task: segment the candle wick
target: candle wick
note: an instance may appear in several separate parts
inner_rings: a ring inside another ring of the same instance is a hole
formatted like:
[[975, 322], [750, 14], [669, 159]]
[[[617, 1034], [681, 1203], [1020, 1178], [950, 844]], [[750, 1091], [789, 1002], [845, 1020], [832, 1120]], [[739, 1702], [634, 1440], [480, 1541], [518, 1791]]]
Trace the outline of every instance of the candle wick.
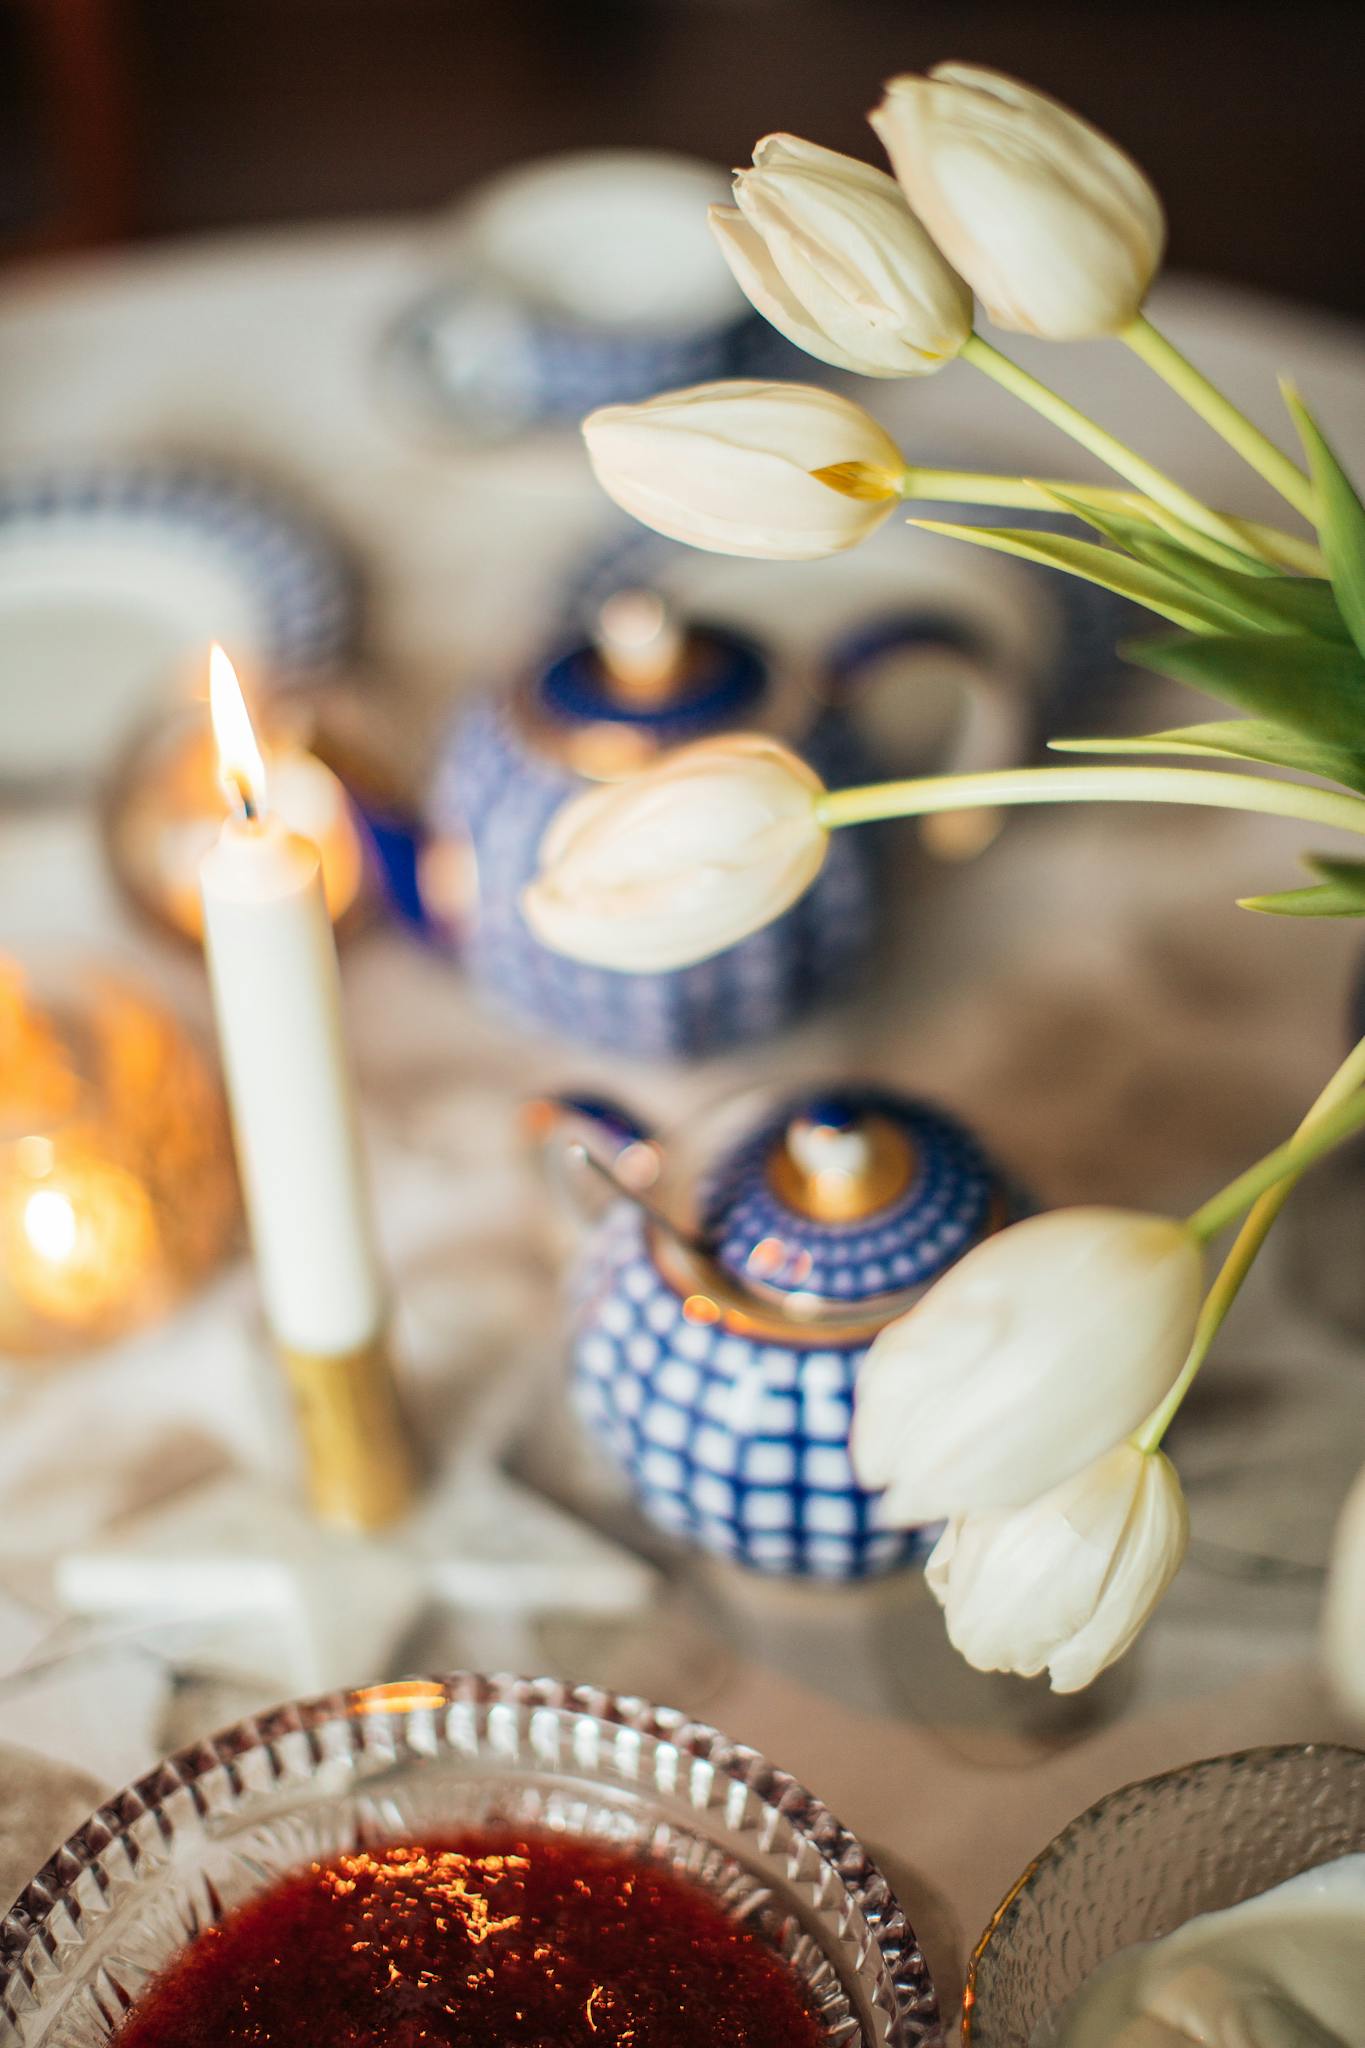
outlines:
[[235, 771], [229, 771], [223, 776], [227, 795], [241, 822], [254, 824], [259, 818], [259, 808], [249, 786], [244, 777]]

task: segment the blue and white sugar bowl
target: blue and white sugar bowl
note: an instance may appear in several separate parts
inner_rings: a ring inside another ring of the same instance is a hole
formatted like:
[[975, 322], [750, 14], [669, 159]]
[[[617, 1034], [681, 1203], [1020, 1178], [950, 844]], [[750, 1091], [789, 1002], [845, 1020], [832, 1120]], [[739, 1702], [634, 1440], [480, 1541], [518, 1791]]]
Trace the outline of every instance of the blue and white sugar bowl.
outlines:
[[433, 785], [426, 873], [438, 878], [437, 901], [428, 890], [427, 911], [481, 988], [525, 1022], [598, 1047], [644, 1057], [697, 1057], [776, 1033], [825, 995], [845, 988], [871, 948], [878, 892], [876, 834], [835, 834], [823, 871], [807, 894], [777, 922], [717, 956], [685, 969], [636, 975], [578, 962], [550, 951], [533, 936], [520, 913], [520, 894], [537, 870], [540, 843], [555, 812], [587, 786], [634, 771], [664, 749], [731, 729], [773, 731], [797, 749], [828, 782], [856, 781], [869, 770], [839, 679], [823, 699], [777, 668], [754, 642], [728, 627], [676, 623], [654, 592], [625, 589], [603, 606], [592, 638], [562, 649], [518, 688], [488, 694], [458, 718]]
[[673, 1537], [759, 1572], [841, 1582], [883, 1574], [921, 1557], [933, 1532], [887, 1529], [878, 1522], [877, 1497], [857, 1484], [848, 1451], [856, 1376], [873, 1338], [961, 1255], [1016, 1214], [1009, 1186], [964, 1124], [930, 1103], [881, 1088], [857, 1086], [730, 1105], [714, 1156], [699, 1156], [718, 1133], [694, 1122], [680, 1148], [661, 1145], [625, 1112], [596, 1098], [556, 1098], [555, 1130], [588, 1181], [616, 1189], [590, 1230], [572, 1276], [571, 1384], [574, 1406], [592, 1436], [624, 1473], [645, 1516]]

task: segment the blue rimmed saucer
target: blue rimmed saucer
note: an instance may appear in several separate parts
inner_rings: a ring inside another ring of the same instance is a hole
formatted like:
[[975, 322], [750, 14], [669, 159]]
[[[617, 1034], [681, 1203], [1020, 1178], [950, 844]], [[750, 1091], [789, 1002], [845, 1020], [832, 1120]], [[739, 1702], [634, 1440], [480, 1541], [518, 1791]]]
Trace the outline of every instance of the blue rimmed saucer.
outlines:
[[340, 549], [305, 514], [261, 487], [207, 463], [149, 458], [135, 462], [105, 461], [0, 475], [0, 768], [0, 778], [19, 788], [65, 786], [98, 774], [134, 725], [163, 694], [171, 697], [214, 639], [277, 682], [333, 663], [349, 652], [359, 609], [353, 578]]

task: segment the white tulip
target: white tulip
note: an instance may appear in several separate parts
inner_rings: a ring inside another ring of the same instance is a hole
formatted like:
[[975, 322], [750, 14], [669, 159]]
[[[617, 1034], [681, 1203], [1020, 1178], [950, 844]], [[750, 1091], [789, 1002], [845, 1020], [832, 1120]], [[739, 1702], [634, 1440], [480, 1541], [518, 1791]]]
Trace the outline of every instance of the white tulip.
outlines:
[[927, 1562], [926, 1579], [944, 1611], [951, 1644], [976, 1668], [1033, 1677], [1047, 1667], [1056, 1692], [1079, 1691], [1127, 1651], [1166, 1592], [1186, 1553], [1189, 1517], [1179, 1480], [1167, 1457], [1124, 1443], [1025, 1508], [963, 1516], [951, 1521]]
[[1335, 1536], [1324, 1613], [1324, 1644], [1327, 1672], [1334, 1690], [1346, 1708], [1365, 1718], [1365, 1469], [1360, 1471], [1340, 1515]]
[[684, 746], [637, 775], [589, 791], [569, 803], [554, 817], [542, 843], [540, 873], [522, 894], [526, 922], [545, 944], [572, 957], [624, 971], [671, 970], [719, 953], [776, 918], [803, 894], [823, 866], [829, 835], [816, 816], [815, 800], [824, 787], [816, 773], [786, 747], [763, 735], [732, 735]]
[[934, 371], [956, 355], [972, 330], [972, 295], [910, 211], [895, 180], [877, 168], [795, 137], [781, 134], [764, 138], [754, 149], [754, 167], [735, 174], [737, 208], [711, 207], [712, 228], [735, 278], [758, 311], [799, 348], [835, 366], [874, 377], [906, 377]]
[[[606, 492], [637, 519], [672, 538], [721, 553], [785, 560], [813, 559], [849, 549], [882, 523], [897, 501], [905, 461], [891, 438], [862, 408], [835, 393], [806, 385], [739, 380], [690, 387], [637, 404], [605, 407], [588, 416], [582, 429], [593, 467]], [[867, 494], [849, 495], [818, 480], [814, 471], [847, 464], [859, 465]]]
[[912, 207], [948, 259], [975, 290], [997, 326], [1056, 339], [1080, 339], [1118, 332], [1136, 318], [1161, 259], [1166, 232], [1161, 203], [1145, 175], [1114, 143], [1055, 100], [992, 70], [946, 63], [925, 77], [909, 74], [892, 79], [871, 119]]
[[1158, 1406], [1184, 1363], [1202, 1298], [1202, 1259], [1198, 1243], [1185, 1224], [1159, 1216], [1107, 1208], [1073, 1208], [1028, 1218], [982, 1241], [946, 1272], [910, 1311], [880, 1331], [859, 1374], [852, 1439], [854, 1466], [864, 1487], [886, 1489], [880, 1511], [888, 1523], [910, 1527], [976, 1511], [1024, 1506], [1095, 1459], [1136, 1428]]

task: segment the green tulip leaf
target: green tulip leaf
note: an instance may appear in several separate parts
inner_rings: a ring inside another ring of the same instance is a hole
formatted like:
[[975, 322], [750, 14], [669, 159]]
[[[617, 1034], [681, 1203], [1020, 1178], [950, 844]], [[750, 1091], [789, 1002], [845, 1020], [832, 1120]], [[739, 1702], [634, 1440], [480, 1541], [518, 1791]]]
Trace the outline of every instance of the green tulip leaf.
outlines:
[[1283, 576], [1270, 571], [1249, 574], [1246, 562], [1229, 549], [1222, 550], [1234, 566], [1217, 563], [1189, 546], [1176, 542], [1145, 522], [1103, 507], [1089, 509], [1080, 497], [1054, 489], [1048, 493], [1059, 506], [1085, 519], [1106, 537], [1197, 594], [1233, 613], [1246, 625], [1280, 636], [1302, 632], [1351, 645], [1351, 636], [1343, 620], [1332, 589], [1324, 579]]
[[1195, 554], [1230, 569], [1255, 578], [1270, 578], [1282, 573], [1276, 564], [1248, 551], [1237, 549], [1200, 532], [1163, 506], [1154, 505], [1149, 516], [1153, 524], [1170, 539]]
[[1069, 573], [1108, 589], [1191, 631], [1233, 635], [1244, 622], [1237, 613], [1192, 591], [1175, 577], [1102, 546], [1060, 535], [1040, 533], [1031, 530], [963, 525], [927, 520], [911, 520], [912, 525]]
[[1281, 388], [1305, 450], [1316, 497], [1319, 535], [1339, 607], [1358, 649], [1365, 655], [1365, 506], [1294, 387], [1286, 382]]
[[1275, 915], [1322, 917], [1365, 917], [1365, 862], [1321, 856], [1307, 856], [1306, 865], [1322, 878], [1319, 884], [1260, 897], [1241, 899], [1239, 907]]
[[1306, 637], [1258, 636], [1207, 636], [1144, 640], [1126, 645], [1121, 651], [1126, 658], [1314, 739], [1353, 751], [1365, 751], [1365, 660], [1353, 649]]
[[1118, 507], [1103, 497], [1040, 483], [1038, 487], [1064, 512], [1084, 520], [1117, 546], [1153, 565], [1173, 571], [1176, 557], [1187, 556], [1192, 567], [1216, 565], [1230, 572], [1243, 573], [1251, 577], [1272, 577], [1278, 572], [1269, 564], [1262, 564], [1224, 544], [1198, 534], [1182, 522], [1155, 516], [1162, 510], [1154, 506], [1151, 512], [1131, 506]]
[[1099, 529], [1101, 520], [1110, 522], [1121, 545], [1138, 554], [1148, 541], [1164, 536], [1196, 556], [1251, 577], [1270, 578], [1282, 574], [1277, 564], [1204, 534], [1164, 506], [1135, 494], [1122, 494], [1111, 490], [1087, 491], [1083, 487], [1067, 485], [1065, 489], [1034, 479], [1034, 488]]
[[1365, 795], [1365, 751], [1358, 752], [1306, 736], [1266, 719], [1215, 721], [1136, 737], [1052, 740], [1048, 744], [1052, 751], [1081, 754], [1176, 755], [1213, 755], [1283, 767], [1330, 781]]

